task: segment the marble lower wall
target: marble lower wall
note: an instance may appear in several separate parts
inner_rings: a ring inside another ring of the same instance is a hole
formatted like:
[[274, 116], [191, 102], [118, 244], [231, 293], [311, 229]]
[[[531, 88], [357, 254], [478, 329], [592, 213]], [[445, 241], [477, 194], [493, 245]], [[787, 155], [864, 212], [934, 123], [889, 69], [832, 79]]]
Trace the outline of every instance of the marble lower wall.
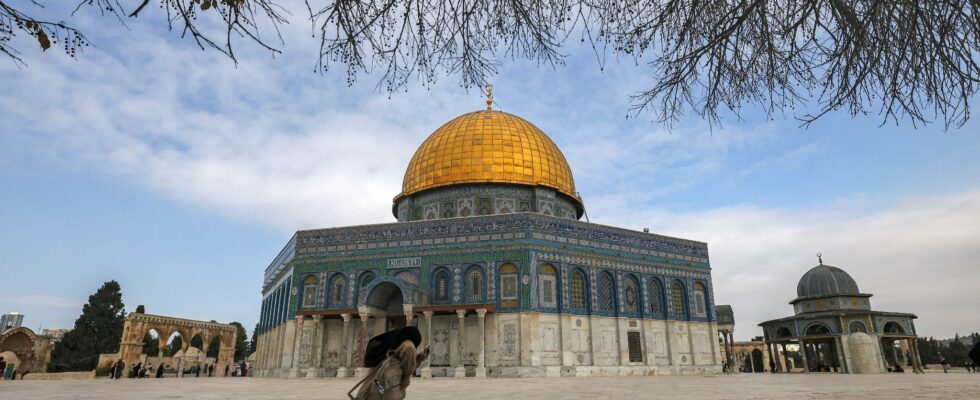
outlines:
[[[487, 376], [495, 377], [657, 375], [719, 373], [722, 361], [715, 323], [653, 320], [543, 313], [486, 314], [483, 356]], [[296, 377], [351, 376], [360, 362], [358, 353], [360, 321], [352, 317], [345, 337], [343, 320], [337, 319], [320, 320], [319, 325], [312, 319], [290, 321], [259, 336], [254, 371], [255, 376], [276, 377]], [[454, 376], [461, 365], [471, 376], [480, 364], [479, 317], [475, 314], [467, 315], [460, 326], [460, 319], [453, 315], [433, 315], [429, 333], [424, 318], [415, 318], [414, 323], [423, 332], [423, 345], [433, 348], [429, 366], [433, 376]], [[368, 322], [368, 337], [385, 331], [386, 319], [371, 318]], [[633, 339], [634, 348], [630, 349], [630, 335]]]

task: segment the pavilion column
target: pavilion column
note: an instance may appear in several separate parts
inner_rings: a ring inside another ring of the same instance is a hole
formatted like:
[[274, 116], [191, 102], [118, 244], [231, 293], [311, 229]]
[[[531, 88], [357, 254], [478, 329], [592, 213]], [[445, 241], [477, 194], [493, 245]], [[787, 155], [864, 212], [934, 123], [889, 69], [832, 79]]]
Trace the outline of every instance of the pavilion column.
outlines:
[[293, 353], [291, 361], [291, 367], [289, 373], [289, 378], [299, 378], [299, 365], [300, 355], [302, 351], [301, 347], [302, 343], [302, 338], [304, 333], [305, 317], [301, 315], [297, 315], [294, 321], [295, 325], [295, 333], [293, 337]]
[[786, 345], [785, 343], [784, 343], [780, 345], [780, 347], [782, 349], [782, 353], [783, 371], [789, 373], [787, 372], [791, 372], [789, 357]]
[[[425, 342], [426, 348], [431, 350], [432, 340], [432, 321], [433, 311], [423, 311], [425, 332]], [[431, 352], [430, 356], [425, 360], [424, 365], [420, 372], [421, 378], [426, 379], [432, 378], [431, 367]]]
[[806, 346], [805, 342], [801, 339], [799, 341], [800, 345], [800, 349], [803, 365], [803, 369], [804, 373], [809, 373], [809, 364], [807, 355]]
[[341, 314], [343, 321], [341, 347], [342, 345], [340, 356], [342, 357], [340, 366], [337, 371], [337, 377], [348, 377], [352, 354], [352, 346], [350, 346], [350, 326], [351, 314]]
[[839, 336], [834, 338], [835, 349], [839, 363], [840, 367], [840, 372], [845, 373], [849, 373], [844, 356], [843, 351], [841, 339]]
[[[779, 362], [778, 358], [774, 358], [773, 349], [774, 343], [766, 343], [767, 351], [769, 358], [771, 362], [770, 372], [772, 373], [776, 372]], [[778, 351], [777, 354], [778, 356]]]
[[478, 378], [486, 378], [485, 357], [485, 341], [486, 337], [485, 330], [485, 315], [487, 311], [484, 307], [476, 310], [478, 318], [478, 334], [479, 350], [475, 376]]
[[359, 357], [359, 365], [355, 372], [355, 377], [362, 378], [367, 375], [368, 368], [365, 367], [365, 356], [368, 337], [368, 324], [370, 316], [368, 313], [359, 313], [360, 322], [359, 343], [359, 347], [358, 351]]
[[881, 353], [881, 359], [883, 368], [882, 372], [887, 372], [888, 370], [888, 364], [887, 355], [885, 350], [884, 339], [880, 337], [877, 338], [879, 345], [879, 346]]
[[907, 338], [910, 356], [912, 358], [913, 372], [918, 373], [922, 372], [921, 360], [919, 358], [917, 343], [916, 338]]
[[463, 356], [464, 356], [466, 340], [465, 333], [465, 319], [466, 309], [460, 309], [456, 311], [458, 318], [458, 331], [457, 338], [458, 342], [457, 350], [458, 354], [457, 361], [458, 363], [455, 369], [454, 378], [465, 378], [465, 370]]

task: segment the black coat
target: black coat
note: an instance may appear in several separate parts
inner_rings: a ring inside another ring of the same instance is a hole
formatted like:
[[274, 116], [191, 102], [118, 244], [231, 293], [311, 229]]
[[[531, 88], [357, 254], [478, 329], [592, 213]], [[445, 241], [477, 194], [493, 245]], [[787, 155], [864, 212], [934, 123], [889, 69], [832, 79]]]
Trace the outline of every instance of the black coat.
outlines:
[[399, 347], [403, 341], [408, 340], [412, 341], [417, 348], [421, 342], [421, 334], [417, 327], [411, 326], [393, 330], [376, 336], [370, 339], [366, 347], [365, 356], [365, 367], [371, 368], [377, 366], [386, 358], [389, 351], [392, 351]]
[[973, 360], [974, 364], [980, 366], [980, 342], [977, 342], [969, 353], [969, 357]]

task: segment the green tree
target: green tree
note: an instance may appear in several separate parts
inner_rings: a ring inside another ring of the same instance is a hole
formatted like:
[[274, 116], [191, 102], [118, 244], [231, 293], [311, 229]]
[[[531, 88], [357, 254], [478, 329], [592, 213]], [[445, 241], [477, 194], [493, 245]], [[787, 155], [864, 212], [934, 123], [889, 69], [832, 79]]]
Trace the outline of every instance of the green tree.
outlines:
[[254, 353], [257, 349], [257, 338], [259, 325], [257, 322], [254, 328], [249, 344], [249, 348], [248, 352], [249, 354]]
[[183, 338], [179, 335], [175, 335], [173, 339], [167, 346], [165, 350], [165, 356], [172, 356], [181, 350], [183, 343]]
[[157, 356], [159, 352], [159, 344], [160, 338], [152, 336], [149, 332], [144, 335], [143, 340], [143, 344], [142, 353], [148, 356]]
[[48, 369], [52, 372], [71, 371], [89, 371], [95, 369], [100, 354], [117, 352], [122, 334], [125, 317], [125, 311], [120, 286], [116, 281], [110, 281], [103, 284], [93, 295], [89, 296], [88, 303], [83, 306], [82, 313], [75, 323], [73, 329], [66, 333], [60, 343], [53, 349]]
[[243, 360], [250, 354], [248, 350], [248, 340], [246, 332], [244, 328], [241, 323], [237, 322], [232, 322], [229, 324], [236, 327], [237, 332], [236, 336], [235, 351], [235, 360], [238, 361]]
[[144, 305], [140, 304], [142, 305], [138, 305], [135, 312], [138, 313], [145, 313], [145, 309]]

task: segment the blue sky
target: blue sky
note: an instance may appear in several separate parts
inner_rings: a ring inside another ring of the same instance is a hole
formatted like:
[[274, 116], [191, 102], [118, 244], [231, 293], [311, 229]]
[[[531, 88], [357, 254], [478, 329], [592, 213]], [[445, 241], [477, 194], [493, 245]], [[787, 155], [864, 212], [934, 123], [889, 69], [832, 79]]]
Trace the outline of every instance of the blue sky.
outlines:
[[[16, 38], [28, 67], [0, 64], [0, 197], [0, 312], [21, 311], [28, 327], [70, 327], [88, 295], [109, 278], [120, 281], [128, 311], [143, 303], [148, 312], [206, 320], [241, 321], [250, 331], [258, 317], [262, 272], [295, 230], [393, 221], [389, 203], [399, 191], [403, 171], [416, 147], [443, 122], [484, 105], [479, 90], [462, 90], [449, 75], [430, 88], [414, 85], [390, 96], [375, 91], [377, 76], [363, 74], [353, 87], [347, 87], [342, 65], [325, 75], [312, 73], [317, 49], [299, 9], [292, 24], [283, 28], [285, 54], [273, 58], [245, 41], [238, 44], [239, 65], [166, 31], [158, 9], [129, 24], [131, 31], [90, 9], [71, 19], [95, 43], [74, 61], [53, 50], [43, 54], [29, 38]], [[803, 130], [790, 114], [770, 119], [747, 107], [712, 130], [697, 118], [685, 117], [673, 133], [650, 121], [651, 113], [628, 120], [629, 95], [651, 83], [645, 68], [630, 61], [608, 63], [601, 71], [589, 49], [572, 46], [565, 67], [554, 68], [507, 60], [493, 81], [499, 109], [518, 114], [545, 130], [566, 153], [592, 221], [709, 242], [717, 302], [735, 306], [739, 340], [761, 334], [756, 323], [788, 314], [798, 278], [816, 263], [815, 253], [822, 250], [826, 262], [849, 270], [878, 310], [916, 312], [920, 334], [943, 336], [980, 330], [980, 316], [974, 311], [980, 256], [980, 141], [977, 120], [945, 133], [940, 124], [913, 129], [910, 123], [881, 125], [877, 116], [855, 118], [835, 113]], [[66, 12], [51, 4], [40, 13], [67, 19]]]

